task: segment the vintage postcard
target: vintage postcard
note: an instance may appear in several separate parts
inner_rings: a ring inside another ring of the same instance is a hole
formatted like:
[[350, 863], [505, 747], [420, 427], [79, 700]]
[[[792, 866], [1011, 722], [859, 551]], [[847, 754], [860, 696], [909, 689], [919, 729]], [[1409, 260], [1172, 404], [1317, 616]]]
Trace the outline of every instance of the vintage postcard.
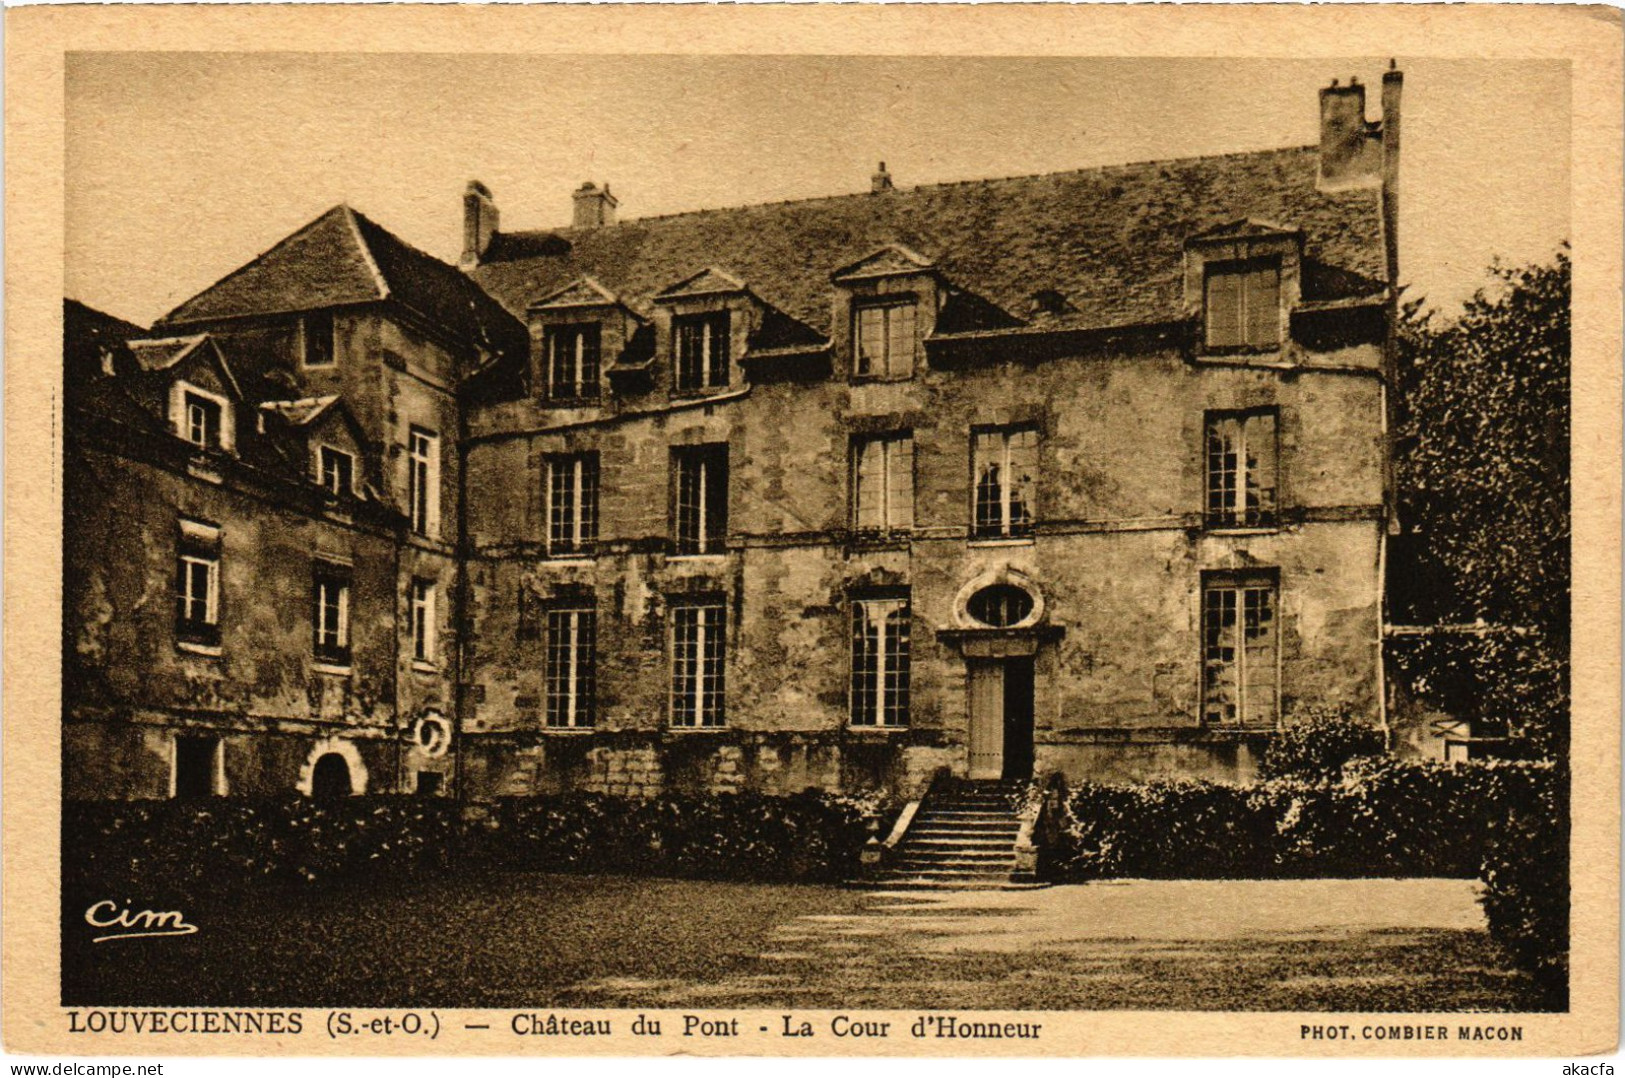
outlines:
[[1609, 7], [604, 6], [113, 6], [12, 8], [6, 34], [5, 1049], [30, 1055], [1571, 1056], [1613, 1052], [1618, 1036], [1621, 14]]

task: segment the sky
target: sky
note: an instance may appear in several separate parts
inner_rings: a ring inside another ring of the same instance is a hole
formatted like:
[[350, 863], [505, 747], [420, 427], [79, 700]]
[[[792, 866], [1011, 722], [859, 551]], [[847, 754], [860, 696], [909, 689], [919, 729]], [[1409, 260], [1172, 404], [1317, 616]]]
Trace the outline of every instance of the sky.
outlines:
[[[115, 52], [70, 54], [66, 73], [67, 295], [144, 326], [339, 202], [346, 202], [418, 247], [454, 263], [461, 250], [461, 191], [475, 177], [493, 190], [505, 230], [568, 225], [572, 190], [587, 179], [612, 185], [622, 218], [866, 190], [877, 162], [884, 159], [898, 186], [1058, 171], [1098, 165], [1316, 143], [1319, 87], [1354, 75], [1371, 88], [1367, 114], [1375, 118], [1385, 57], [1338, 60], [716, 56], [575, 56]], [[1544, 259], [1569, 235], [1569, 67], [1564, 61], [1399, 59], [1405, 77], [1401, 171], [1401, 274], [1410, 291], [1448, 314], [1481, 285], [1492, 259], [1514, 264]]]

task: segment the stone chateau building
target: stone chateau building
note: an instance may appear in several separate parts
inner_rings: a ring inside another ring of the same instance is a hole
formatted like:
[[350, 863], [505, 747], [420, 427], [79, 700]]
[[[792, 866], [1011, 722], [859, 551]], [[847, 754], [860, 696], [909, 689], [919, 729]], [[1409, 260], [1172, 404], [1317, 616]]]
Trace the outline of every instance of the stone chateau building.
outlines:
[[1391, 515], [1384, 397], [1391, 363], [1401, 76], [1389, 71], [1375, 122], [1357, 82], [1321, 90], [1319, 145], [907, 188], [880, 167], [863, 193], [622, 221], [608, 185], [575, 190], [570, 228], [503, 232], [491, 191], [468, 184], [460, 267], [423, 255], [350, 207], [335, 207], [144, 330], [69, 301], [65, 310], [64, 781], [69, 798], [401, 791], [477, 798], [537, 791], [920, 789], [939, 768], [968, 778], [1246, 776], [1273, 732], [1319, 709], [1386, 724], [1381, 657], [1384, 548]]

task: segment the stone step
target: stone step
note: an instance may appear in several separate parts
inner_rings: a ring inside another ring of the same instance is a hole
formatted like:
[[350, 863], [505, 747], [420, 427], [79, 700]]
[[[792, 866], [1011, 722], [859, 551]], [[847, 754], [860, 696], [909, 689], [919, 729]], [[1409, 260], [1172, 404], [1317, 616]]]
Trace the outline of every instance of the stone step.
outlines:
[[897, 870], [897, 876], [907, 878], [919, 878], [939, 880], [984, 880], [1001, 881], [1010, 880], [1012, 873], [1008, 870], [992, 870], [977, 868], [942, 868], [933, 867], [909, 870]]
[[932, 827], [966, 832], [985, 831], [1014, 832], [1020, 829], [1020, 822], [1006, 819], [973, 819], [958, 817], [927, 816], [917, 818], [913, 826], [919, 828]]
[[955, 858], [982, 860], [1012, 860], [1015, 851], [1010, 846], [998, 847], [968, 847], [943, 845], [939, 846], [922, 845], [912, 846], [906, 844], [898, 850], [897, 855], [900, 859], [921, 858], [932, 859]]
[[950, 849], [993, 849], [1012, 850], [1015, 844], [1013, 838], [989, 837], [971, 837], [951, 835], [909, 835], [901, 844], [901, 848], [920, 847]]
[[960, 873], [975, 873], [1008, 877], [1014, 870], [1013, 858], [991, 861], [978, 861], [958, 859], [945, 859], [940, 861], [911, 859], [905, 858], [897, 863], [890, 871], [908, 874], [931, 874], [943, 872]]

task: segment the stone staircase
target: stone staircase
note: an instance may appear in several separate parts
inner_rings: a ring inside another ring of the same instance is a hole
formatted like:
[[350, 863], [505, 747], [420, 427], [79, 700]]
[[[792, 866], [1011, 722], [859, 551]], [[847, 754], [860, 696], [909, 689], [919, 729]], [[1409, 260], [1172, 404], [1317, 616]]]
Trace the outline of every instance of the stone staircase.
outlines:
[[1018, 871], [1016, 848], [1023, 829], [1022, 806], [1029, 783], [1025, 781], [975, 781], [943, 777], [934, 783], [902, 838], [873, 882], [887, 888], [1000, 888], [1034, 884], [1030, 871]]

